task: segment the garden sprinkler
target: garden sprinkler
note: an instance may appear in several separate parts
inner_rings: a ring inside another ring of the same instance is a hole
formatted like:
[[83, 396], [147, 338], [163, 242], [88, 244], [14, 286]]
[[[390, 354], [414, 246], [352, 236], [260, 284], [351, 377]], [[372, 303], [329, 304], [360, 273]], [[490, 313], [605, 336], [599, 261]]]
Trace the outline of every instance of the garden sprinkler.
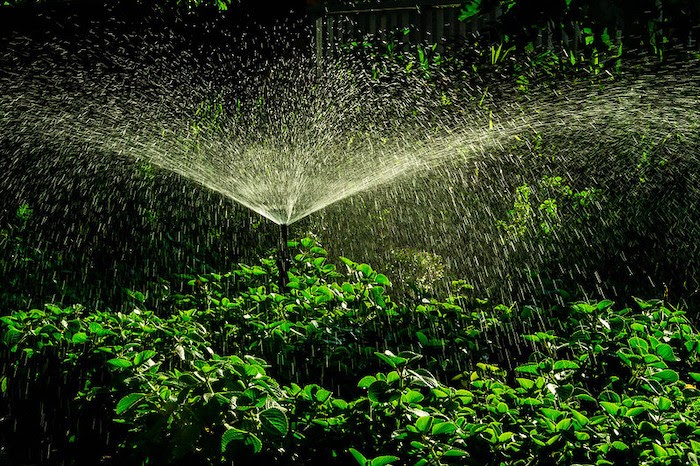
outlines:
[[284, 224], [280, 224], [280, 239], [278, 263], [279, 279], [279, 290], [281, 294], [283, 292], [288, 282], [288, 273], [290, 262], [288, 247], [288, 225], [283, 223]]

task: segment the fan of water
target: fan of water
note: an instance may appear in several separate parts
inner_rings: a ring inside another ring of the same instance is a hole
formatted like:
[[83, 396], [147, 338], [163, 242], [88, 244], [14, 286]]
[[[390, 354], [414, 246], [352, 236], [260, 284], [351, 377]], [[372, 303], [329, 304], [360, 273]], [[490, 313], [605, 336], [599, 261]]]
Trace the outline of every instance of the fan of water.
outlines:
[[[34, 60], [15, 53], [22, 47], [10, 47], [1, 61], [12, 73], [3, 79], [0, 100], [0, 138], [52, 149], [61, 154], [88, 153], [103, 157], [129, 156], [175, 172], [242, 204], [278, 224], [290, 224], [337, 201], [412, 174], [481, 157], [502, 155], [518, 135], [545, 132], [580, 134], [613, 124], [621, 130], [649, 127], [650, 122], [667, 121], [679, 132], [693, 131], [698, 122], [697, 78], [669, 78], [661, 84], [658, 77], [640, 76], [622, 86], [610, 84], [594, 92], [588, 87], [545, 93], [512, 103], [492, 102], [485, 104], [479, 96], [464, 92], [448, 105], [441, 103], [439, 91], [428, 88], [419, 73], [389, 72], [380, 80], [347, 59], [320, 63], [306, 54], [273, 57], [244, 64], [235, 53], [195, 57], [161, 43], [155, 53], [146, 43], [125, 51], [101, 52], [99, 47], [88, 43], [77, 53], [70, 53], [55, 44]], [[575, 147], [565, 156], [576, 156]]]

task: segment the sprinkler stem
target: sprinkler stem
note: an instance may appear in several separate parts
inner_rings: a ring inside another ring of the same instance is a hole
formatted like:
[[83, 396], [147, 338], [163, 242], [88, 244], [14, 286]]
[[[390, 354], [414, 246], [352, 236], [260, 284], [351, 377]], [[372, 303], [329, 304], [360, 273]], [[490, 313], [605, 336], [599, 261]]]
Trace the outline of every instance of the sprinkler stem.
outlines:
[[288, 282], [288, 272], [290, 264], [288, 245], [288, 224], [280, 224], [280, 239], [278, 263], [279, 277], [279, 292], [282, 293], [285, 289]]

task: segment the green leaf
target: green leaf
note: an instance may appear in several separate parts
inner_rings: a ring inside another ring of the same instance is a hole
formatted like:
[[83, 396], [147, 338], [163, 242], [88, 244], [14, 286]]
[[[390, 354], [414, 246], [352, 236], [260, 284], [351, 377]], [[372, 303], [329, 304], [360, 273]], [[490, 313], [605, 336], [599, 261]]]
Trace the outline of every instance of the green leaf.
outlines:
[[458, 21], [465, 21], [475, 16], [480, 12], [482, 0], [469, 0], [463, 6], [458, 17]]
[[133, 366], [132, 362], [127, 359], [121, 358], [114, 358], [109, 360], [106, 362], [112, 366], [119, 368], [127, 368]]
[[370, 265], [366, 264], [367, 263], [363, 263], [357, 266], [357, 270], [362, 273], [365, 277], [371, 277], [373, 270]]
[[574, 418], [574, 419], [579, 425], [584, 426], [588, 423], [588, 417], [587, 417], [582, 413], [574, 409], [570, 409], [571, 413]]
[[668, 453], [665, 448], [653, 442], [652, 447], [656, 456], [660, 458], [664, 458], [668, 456]]
[[389, 280], [386, 276], [382, 274], [378, 274], [375, 278], [376, 283], [377, 283], [384, 286], [388, 286], [390, 285], [390, 281]]
[[670, 369], [666, 369], [656, 373], [652, 374], [652, 378], [665, 382], [669, 383], [673, 383], [679, 381], [679, 374], [675, 371]]
[[349, 452], [351, 453], [354, 458], [360, 465], [365, 466], [368, 464], [368, 460], [357, 450], [353, 448], [349, 448]]
[[692, 372], [688, 372], [688, 374], [694, 381], [699, 382], [700, 382], [700, 373]]
[[368, 400], [379, 403], [387, 402], [391, 400], [394, 393], [394, 391], [385, 381], [377, 380], [370, 385], [368, 389]]
[[600, 405], [604, 408], [607, 413], [614, 416], [618, 414], [619, 410], [619, 405], [615, 403], [604, 401], [600, 401]]
[[629, 449], [629, 446], [623, 442], [621, 441], [615, 441], [611, 444], [613, 448], [620, 451], [624, 451]]
[[256, 454], [262, 451], [262, 443], [259, 438], [255, 435], [251, 433], [249, 433], [247, 437], [244, 440], [244, 444], [252, 447], [253, 449], [253, 453]]
[[662, 396], [660, 397], [659, 397], [657, 405], [660, 411], [665, 411], [669, 409], [672, 405], [672, 401], [668, 398]]
[[371, 384], [377, 380], [376, 377], [370, 375], [364, 377], [359, 381], [357, 386], [360, 388], [368, 388]]
[[82, 344], [87, 342], [88, 340], [87, 334], [84, 332], [78, 332], [73, 335], [71, 339], [72, 343], [77, 344]]
[[645, 412], [645, 408], [643, 407], [635, 407], [628, 409], [626, 413], [625, 414], [626, 417], [632, 417], [636, 416]]
[[461, 457], [468, 456], [468, 454], [466, 451], [455, 449], [450, 449], [443, 454], [443, 457]]
[[649, 349], [649, 345], [647, 341], [639, 337], [633, 337], [629, 339], [628, 343], [631, 349], [639, 349], [642, 353], [646, 353]]
[[691, 447], [694, 453], [699, 454], [700, 454], [700, 442], [696, 441], [691, 439], [690, 441]]
[[675, 361], [676, 359], [673, 349], [670, 345], [663, 343], [657, 346], [655, 350], [656, 354], [666, 361]]
[[124, 397], [118, 402], [115, 410], [117, 415], [120, 415], [139, 403], [141, 401], [145, 399], [146, 395], [142, 393], [133, 393]]
[[579, 369], [580, 366], [575, 362], [574, 361], [566, 360], [559, 360], [553, 363], [553, 371], [570, 370]]
[[535, 383], [532, 380], [523, 378], [516, 378], [516, 380], [520, 386], [526, 390], [529, 390], [533, 388]]
[[510, 440], [514, 435], [514, 433], [509, 431], [505, 432], [504, 432], [498, 436], [498, 442], [500, 443], [504, 443]]
[[450, 435], [454, 433], [457, 429], [456, 423], [451, 422], [440, 422], [433, 425], [432, 431], [432, 435], [439, 435], [446, 434]]
[[598, 311], [602, 311], [609, 308], [610, 307], [614, 304], [614, 302], [610, 300], [601, 300], [597, 305], [597, 309]]
[[407, 354], [415, 355], [415, 353], [403, 352], [398, 355], [394, 355], [391, 351], [387, 350], [382, 353], [378, 352], [373, 353], [379, 358], [390, 366], [395, 369], [399, 366], [403, 366], [407, 364], [412, 356], [403, 357]]
[[556, 424], [556, 430], [559, 431], [564, 431], [569, 430], [572, 424], [572, 420], [569, 418], [565, 418], [561, 420]]
[[400, 459], [399, 457], [387, 455], [382, 455], [384, 456], [379, 456], [372, 459], [369, 463], [370, 466], [385, 466], [397, 461], [401, 460]]
[[401, 398], [402, 398], [402, 400], [405, 404], [409, 404], [419, 403], [423, 401], [424, 397], [419, 391], [413, 390], [409, 390], [409, 391], [403, 394]]
[[319, 389], [316, 394], [316, 400], [322, 403], [329, 399], [332, 394], [332, 392], [328, 390], [323, 389]]
[[283, 437], [287, 435], [289, 428], [289, 422], [284, 412], [277, 408], [269, 408], [259, 412], [259, 417], [263, 431], [271, 435]]
[[432, 416], [422, 416], [416, 420], [415, 425], [419, 432], [423, 433], [427, 433], [432, 427], [434, 420]]
[[538, 364], [533, 363], [529, 363], [516, 367], [514, 370], [518, 372], [531, 373], [529, 374], [538, 375], [539, 373], [539, 368]]
[[563, 415], [563, 413], [562, 412], [551, 408], [545, 408], [547, 407], [543, 408], [540, 408], [540, 412], [547, 418], [553, 420], [551, 421], [556, 421], [557, 419]]
[[145, 350], [138, 353], [137, 354], [134, 359], [134, 365], [139, 365], [142, 363], [147, 361], [153, 357], [157, 354], [157, 352], [152, 350]]

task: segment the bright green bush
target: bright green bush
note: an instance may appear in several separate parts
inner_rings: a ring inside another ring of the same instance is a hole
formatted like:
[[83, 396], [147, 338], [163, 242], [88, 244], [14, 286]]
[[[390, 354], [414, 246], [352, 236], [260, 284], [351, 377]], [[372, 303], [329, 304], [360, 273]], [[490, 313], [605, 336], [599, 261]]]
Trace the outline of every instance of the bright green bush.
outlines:
[[[274, 259], [265, 259], [255, 266], [241, 265], [230, 274], [187, 277], [189, 292], [168, 295], [172, 313], [161, 316], [147, 310], [145, 295], [133, 291], [134, 310], [120, 313], [50, 305], [0, 318], [5, 365], [0, 386], [11, 416], [19, 416], [16, 406], [44, 403], [62, 423], [49, 416], [43, 439], [55, 443], [54, 457], [76, 465], [90, 457], [109, 464], [252, 464], [450, 464], [499, 465], [552, 464], [697, 464], [700, 447], [698, 365], [700, 334], [683, 313], [660, 301], [638, 301], [635, 309], [616, 309], [613, 302], [582, 303], [546, 310], [493, 306], [470, 295], [470, 287], [457, 283], [450, 299], [398, 305], [388, 296], [389, 279], [366, 265], [343, 259], [343, 273], [326, 261], [326, 251], [309, 239], [289, 244], [298, 250], [290, 272], [288, 289], [279, 292]], [[20, 440], [8, 445], [8, 459], [15, 464], [29, 463], [21, 448], [32, 443], [3, 426], [3, 438]], [[89, 425], [103, 425], [100, 441]]]

